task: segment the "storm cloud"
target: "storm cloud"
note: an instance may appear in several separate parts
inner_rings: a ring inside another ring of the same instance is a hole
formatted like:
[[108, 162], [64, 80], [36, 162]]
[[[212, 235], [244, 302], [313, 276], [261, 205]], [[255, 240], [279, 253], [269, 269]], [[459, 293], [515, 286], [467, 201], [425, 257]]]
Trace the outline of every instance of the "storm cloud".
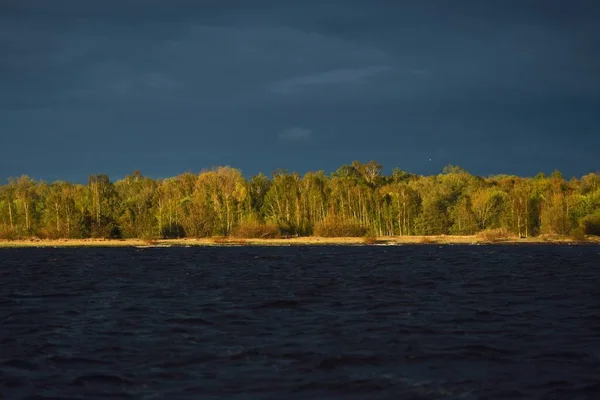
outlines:
[[[167, 176], [217, 165], [232, 165], [249, 174], [283, 168], [301, 171], [316, 169], [332, 170], [355, 159], [379, 161], [389, 170], [395, 166], [418, 173], [438, 173], [447, 163], [457, 164], [476, 174], [513, 173], [528, 175], [560, 168], [568, 177], [598, 169], [597, 154], [589, 149], [600, 147], [600, 5], [593, 1], [524, 0], [490, 1], [289, 1], [176, 1], [172, 2], [123, 0], [105, 2], [6, 0], [0, 3], [0, 179], [27, 173], [36, 178], [83, 180], [90, 173], [106, 172], [116, 179], [136, 169], [153, 176]], [[310, 147], [278, 146], [283, 141], [301, 141], [311, 140]]]

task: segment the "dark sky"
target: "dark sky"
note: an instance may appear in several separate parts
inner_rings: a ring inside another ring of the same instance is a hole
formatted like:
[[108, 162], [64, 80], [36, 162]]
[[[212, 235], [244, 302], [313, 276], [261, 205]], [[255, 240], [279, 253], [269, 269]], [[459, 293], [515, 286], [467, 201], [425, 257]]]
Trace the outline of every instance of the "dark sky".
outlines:
[[89, 174], [106, 173], [116, 180], [138, 169], [155, 179], [225, 164], [241, 169], [247, 176], [280, 168], [301, 172], [322, 169], [329, 173], [344, 163], [374, 159], [382, 163], [388, 173], [394, 166], [420, 174], [438, 173], [447, 164], [459, 165], [475, 174], [511, 173], [529, 176], [558, 168], [568, 177], [600, 170], [600, 0], [378, 1], [349, 0], [289, 1], [244, 0], [160, 1], [0, 0], [0, 180], [25, 173], [37, 179], [84, 181]]

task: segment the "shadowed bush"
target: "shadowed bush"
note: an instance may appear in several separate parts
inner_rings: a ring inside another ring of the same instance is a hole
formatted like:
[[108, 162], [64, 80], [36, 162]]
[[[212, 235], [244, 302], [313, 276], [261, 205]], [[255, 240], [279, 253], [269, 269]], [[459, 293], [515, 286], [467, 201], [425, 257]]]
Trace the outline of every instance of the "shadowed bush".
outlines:
[[180, 224], [176, 223], [172, 223], [162, 228], [161, 235], [164, 238], [170, 239], [175, 238], [182, 238], [186, 237], [186, 235], [185, 228]]
[[367, 229], [359, 224], [357, 223], [345, 222], [337, 218], [328, 217], [324, 220], [316, 224], [313, 233], [315, 236], [326, 237], [361, 237], [367, 235]]
[[600, 212], [595, 214], [586, 216], [581, 222], [581, 226], [584, 234], [591, 235], [600, 236]]

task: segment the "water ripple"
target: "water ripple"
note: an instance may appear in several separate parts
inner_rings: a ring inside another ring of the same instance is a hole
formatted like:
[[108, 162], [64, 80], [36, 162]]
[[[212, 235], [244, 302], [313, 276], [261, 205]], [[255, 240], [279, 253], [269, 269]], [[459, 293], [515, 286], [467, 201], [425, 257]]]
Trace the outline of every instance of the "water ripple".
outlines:
[[505, 398], [600, 399], [600, 316], [600, 300], [597, 283], [600, 279], [600, 254], [598, 246], [432, 246], [368, 247], [345, 247], [114, 249], [0, 249], [0, 393], [10, 399], [156, 398], [349, 399], [458, 399]]

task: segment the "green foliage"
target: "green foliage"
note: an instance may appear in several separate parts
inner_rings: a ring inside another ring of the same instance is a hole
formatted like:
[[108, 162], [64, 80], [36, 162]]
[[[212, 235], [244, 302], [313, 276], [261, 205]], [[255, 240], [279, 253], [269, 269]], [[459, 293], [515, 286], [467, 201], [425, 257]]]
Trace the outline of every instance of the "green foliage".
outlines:
[[478, 231], [478, 226], [476, 217], [474, 213], [470, 196], [464, 195], [450, 208], [450, 218], [453, 223], [450, 229], [450, 233], [454, 235], [471, 235]]
[[423, 235], [439, 235], [448, 234], [451, 225], [448, 213], [448, 206], [444, 199], [434, 196], [423, 198], [422, 211], [417, 219], [417, 224], [418, 228], [417, 233]]
[[569, 233], [572, 227], [569, 222], [567, 210], [568, 204], [568, 199], [561, 193], [554, 192], [548, 195], [541, 211], [541, 229], [543, 234], [548, 234], [565, 235]]
[[597, 214], [587, 216], [581, 220], [581, 224], [584, 234], [591, 235], [600, 236], [600, 212], [596, 213]]
[[414, 177], [414, 175], [402, 170], [398, 168], [393, 168], [392, 173], [391, 180], [396, 183], [401, 182], [406, 182], [410, 180], [410, 179]]
[[464, 169], [459, 166], [451, 165], [452, 164], [445, 166], [442, 170], [442, 174], [467, 174], [467, 173]]
[[138, 171], [114, 183], [105, 175], [91, 175], [86, 185], [63, 182], [46, 183], [21, 176], [0, 187], [0, 239], [8, 240], [34, 238], [134, 237], [143, 239], [195, 237], [270, 237], [297, 235], [342, 236], [440, 235], [444, 234], [467, 235], [479, 233], [490, 240], [499, 240], [508, 235], [522, 237], [538, 235], [600, 235], [600, 174], [594, 173], [566, 181], [558, 170], [547, 176], [541, 173], [532, 179], [506, 175], [477, 177], [456, 166], [448, 166], [437, 176], [420, 176], [395, 168], [390, 175], [384, 175], [382, 166], [375, 161], [353, 162], [341, 167], [329, 176], [322, 171], [310, 172], [303, 175], [282, 170], [276, 170], [270, 178], [260, 173], [247, 181], [239, 170], [229, 167], [219, 167], [196, 174], [188, 172], [172, 178], [155, 180]]

